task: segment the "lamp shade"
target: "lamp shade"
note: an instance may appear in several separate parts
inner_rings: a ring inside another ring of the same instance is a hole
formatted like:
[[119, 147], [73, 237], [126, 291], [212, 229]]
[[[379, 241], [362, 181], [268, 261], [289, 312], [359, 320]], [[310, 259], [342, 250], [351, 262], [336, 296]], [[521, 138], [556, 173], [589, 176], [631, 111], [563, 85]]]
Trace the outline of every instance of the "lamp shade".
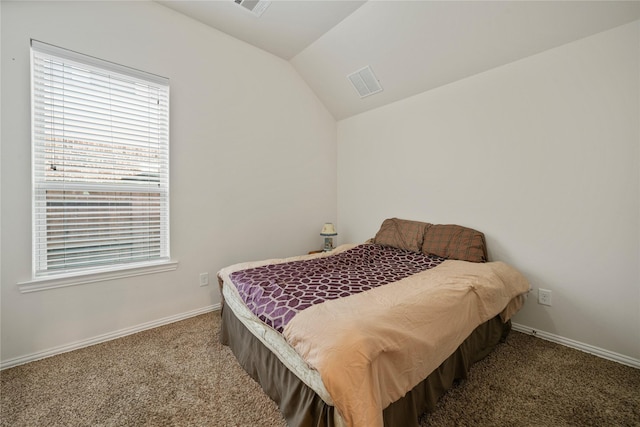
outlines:
[[335, 227], [332, 223], [325, 223], [320, 234], [322, 236], [336, 236], [337, 234]]

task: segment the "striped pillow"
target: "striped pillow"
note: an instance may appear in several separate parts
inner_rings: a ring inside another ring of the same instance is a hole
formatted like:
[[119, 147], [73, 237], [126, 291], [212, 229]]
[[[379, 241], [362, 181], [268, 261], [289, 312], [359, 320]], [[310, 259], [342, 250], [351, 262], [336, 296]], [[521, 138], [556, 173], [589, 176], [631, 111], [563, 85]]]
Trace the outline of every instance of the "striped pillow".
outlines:
[[486, 262], [488, 259], [485, 238], [483, 233], [475, 230], [457, 225], [431, 225], [426, 229], [421, 248], [422, 252], [426, 254], [431, 254], [450, 259], [463, 260], [473, 262]]

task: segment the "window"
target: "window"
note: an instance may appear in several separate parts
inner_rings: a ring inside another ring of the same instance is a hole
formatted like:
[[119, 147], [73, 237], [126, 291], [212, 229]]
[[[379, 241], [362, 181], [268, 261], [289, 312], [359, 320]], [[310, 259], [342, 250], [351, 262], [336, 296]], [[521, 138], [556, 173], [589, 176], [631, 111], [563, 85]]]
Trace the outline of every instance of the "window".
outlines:
[[143, 266], [169, 261], [169, 88], [167, 79], [90, 57], [32, 40], [32, 156], [33, 210], [33, 279], [106, 271]]

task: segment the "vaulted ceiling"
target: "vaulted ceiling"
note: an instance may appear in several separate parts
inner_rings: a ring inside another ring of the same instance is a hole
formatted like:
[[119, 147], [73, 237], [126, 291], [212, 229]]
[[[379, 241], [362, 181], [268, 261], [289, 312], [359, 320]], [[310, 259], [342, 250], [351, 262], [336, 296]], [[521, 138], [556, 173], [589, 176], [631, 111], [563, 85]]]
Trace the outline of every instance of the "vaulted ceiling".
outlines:
[[[262, 16], [258, 17], [230, 0], [156, 0], [157, 2], [291, 62], [336, 119], [340, 120], [517, 60], [635, 20], [640, 19], [640, 1], [481, 1], [379, 0], [359, 1], [273, 0]], [[361, 99], [346, 76], [367, 65], [371, 66], [384, 91]]]

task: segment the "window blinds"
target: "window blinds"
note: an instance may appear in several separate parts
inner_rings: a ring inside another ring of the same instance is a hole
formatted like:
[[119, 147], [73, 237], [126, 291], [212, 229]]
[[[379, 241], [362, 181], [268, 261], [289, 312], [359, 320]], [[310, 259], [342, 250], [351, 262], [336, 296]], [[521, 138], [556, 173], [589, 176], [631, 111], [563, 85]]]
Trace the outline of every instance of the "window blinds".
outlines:
[[165, 79], [32, 40], [32, 115], [33, 229], [34, 277], [106, 268], [111, 269], [169, 259], [169, 85]]

